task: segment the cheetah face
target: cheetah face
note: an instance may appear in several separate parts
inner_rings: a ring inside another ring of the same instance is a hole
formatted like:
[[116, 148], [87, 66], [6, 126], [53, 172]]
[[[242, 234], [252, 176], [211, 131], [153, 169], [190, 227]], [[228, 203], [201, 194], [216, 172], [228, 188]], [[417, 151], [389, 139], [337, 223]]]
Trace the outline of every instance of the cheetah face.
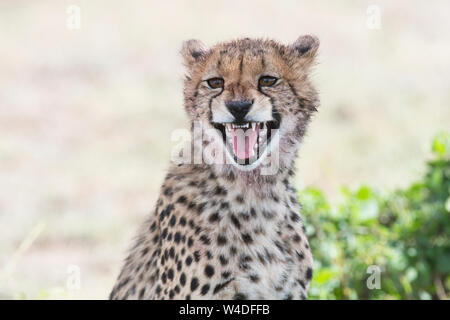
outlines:
[[205, 48], [199, 41], [193, 40], [185, 42], [182, 51], [188, 70], [188, 75], [185, 82], [185, 104], [188, 114], [193, 121], [200, 121], [205, 127], [216, 129], [229, 163], [239, 170], [253, 171], [276, 152], [280, 166], [289, 166], [293, 160], [298, 145], [310, 116], [318, 104], [317, 94], [308, 80], [308, 71], [314, 59], [318, 46], [318, 40], [311, 36], [302, 36], [292, 45], [286, 46], [270, 40], [259, 40], [243, 39], [220, 44], [209, 49]]

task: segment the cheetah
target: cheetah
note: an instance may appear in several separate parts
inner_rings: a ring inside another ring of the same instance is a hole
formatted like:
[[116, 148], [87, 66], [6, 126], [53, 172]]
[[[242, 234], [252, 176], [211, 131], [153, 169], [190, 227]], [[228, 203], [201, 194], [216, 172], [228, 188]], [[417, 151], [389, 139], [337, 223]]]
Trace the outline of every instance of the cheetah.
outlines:
[[[110, 299], [306, 299], [313, 272], [313, 261], [296, 193], [291, 183], [296, 155], [310, 119], [319, 106], [318, 95], [310, 80], [310, 71], [315, 62], [320, 41], [315, 36], [303, 35], [291, 44], [285, 45], [273, 40], [244, 38], [218, 44], [207, 49], [198, 39], [185, 41], [181, 51], [187, 71], [184, 83], [184, 105], [191, 124], [189, 147], [179, 154], [186, 152], [188, 161], [172, 164], [165, 178], [154, 210], [143, 224], [130, 250], [110, 295]], [[198, 161], [198, 154], [203, 155], [212, 144], [214, 161]], [[203, 147], [201, 151], [191, 152], [197, 146]]]

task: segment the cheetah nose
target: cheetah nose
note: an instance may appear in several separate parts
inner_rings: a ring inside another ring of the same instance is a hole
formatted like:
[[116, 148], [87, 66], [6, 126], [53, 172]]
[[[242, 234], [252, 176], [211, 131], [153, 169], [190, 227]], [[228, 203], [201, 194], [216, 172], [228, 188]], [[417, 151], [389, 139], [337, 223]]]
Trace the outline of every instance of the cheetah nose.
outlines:
[[236, 122], [245, 122], [245, 117], [248, 113], [253, 103], [253, 101], [249, 100], [236, 100], [232, 101], [227, 101], [226, 106], [231, 113], [235, 118]]

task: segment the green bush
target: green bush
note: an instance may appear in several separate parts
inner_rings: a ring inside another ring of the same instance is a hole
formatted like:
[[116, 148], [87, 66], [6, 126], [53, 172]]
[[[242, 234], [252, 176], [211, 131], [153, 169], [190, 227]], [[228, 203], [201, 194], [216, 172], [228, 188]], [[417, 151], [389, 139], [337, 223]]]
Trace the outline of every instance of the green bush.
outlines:
[[[308, 188], [300, 192], [300, 200], [307, 226], [307, 232], [315, 261], [314, 275], [310, 291], [310, 298], [321, 299], [449, 299], [450, 293], [450, 133], [441, 133], [434, 140], [432, 146], [434, 159], [427, 163], [427, 171], [423, 179], [406, 189], [384, 194], [364, 186], [353, 192], [344, 188], [342, 194], [342, 200], [337, 204], [330, 204], [320, 190]], [[367, 282], [373, 271], [368, 269], [372, 264], [381, 269], [379, 289], [369, 289]]]

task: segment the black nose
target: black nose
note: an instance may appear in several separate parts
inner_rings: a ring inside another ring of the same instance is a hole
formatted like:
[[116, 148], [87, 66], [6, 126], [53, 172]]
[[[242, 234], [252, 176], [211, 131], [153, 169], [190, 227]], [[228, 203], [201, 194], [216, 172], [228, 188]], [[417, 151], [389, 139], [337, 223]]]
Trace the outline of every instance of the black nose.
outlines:
[[237, 122], [243, 122], [245, 117], [249, 111], [251, 107], [253, 102], [249, 100], [236, 100], [232, 101], [227, 101], [226, 105], [228, 109], [235, 118]]

